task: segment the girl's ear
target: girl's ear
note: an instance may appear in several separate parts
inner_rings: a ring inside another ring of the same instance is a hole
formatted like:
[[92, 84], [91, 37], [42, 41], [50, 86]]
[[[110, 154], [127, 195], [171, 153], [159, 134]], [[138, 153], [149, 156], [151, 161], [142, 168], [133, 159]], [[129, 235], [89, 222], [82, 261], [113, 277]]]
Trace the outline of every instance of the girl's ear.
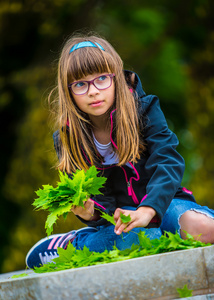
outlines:
[[136, 85], [136, 81], [135, 83], [136, 77], [135, 73], [128, 72], [130, 73], [126, 74], [128, 73], [125, 73], [125, 78], [129, 88], [132, 89], [134, 89], [135, 91]]
[[133, 72], [130, 77], [130, 81], [132, 86], [134, 86], [135, 80], [135, 74]]
[[135, 90], [136, 86], [135, 80], [136, 76], [135, 73], [130, 73], [132, 74], [128, 74], [128, 78], [127, 82], [129, 87], [130, 88]]

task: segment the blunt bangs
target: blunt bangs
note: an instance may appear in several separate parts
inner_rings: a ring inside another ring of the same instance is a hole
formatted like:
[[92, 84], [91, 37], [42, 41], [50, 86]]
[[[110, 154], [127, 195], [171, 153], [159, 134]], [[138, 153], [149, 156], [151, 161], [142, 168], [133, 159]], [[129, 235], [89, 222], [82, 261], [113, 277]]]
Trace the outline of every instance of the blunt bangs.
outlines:
[[116, 69], [116, 64], [114, 60], [110, 54], [105, 51], [92, 47], [87, 47], [76, 50], [68, 55], [70, 55], [69, 59], [67, 77], [69, 83], [95, 73], [115, 73]]

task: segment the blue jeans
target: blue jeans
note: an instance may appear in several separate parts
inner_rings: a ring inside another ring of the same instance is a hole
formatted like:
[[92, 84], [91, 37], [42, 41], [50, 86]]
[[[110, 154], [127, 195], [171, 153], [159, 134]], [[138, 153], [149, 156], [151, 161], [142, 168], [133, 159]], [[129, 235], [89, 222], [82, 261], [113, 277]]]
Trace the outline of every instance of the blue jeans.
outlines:
[[[106, 225], [100, 226], [96, 228], [88, 228], [88, 230], [78, 231], [75, 239], [72, 244], [78, 249], [83, 249], [84, 245], [88, 247], [90, 251], [102, 252], [106, 250], [112, 250], [115, 244], [118, 249], [123, 250], [129, 248], [131, 248], [132, 244], [139, 244], [138, 233], [143, 230], [147, 236], [151, 239], [160, 238], [164, 231], [168, 231], [174, 233], [177, 231], [180, 233], [180, 228], [179, 219], [183, 213], [189, 210], [193, 210], [197, 212], [205, 214], [210, 217], [214, 219], [214, 210], [210, 209], [205, 206], [201, 206], [194, 202], [183, 200], [177, 199], [173, 199], [164, 216], [161, 224], [159, 228], [145, 228], [141, 227], [132, 229], [129, 233], [122, 233], [122, 235], [116, 235], [114, 232], [115, 225]], [[131, 207], [124, 207], [124, 209], [134, 210], [137, 208]]]

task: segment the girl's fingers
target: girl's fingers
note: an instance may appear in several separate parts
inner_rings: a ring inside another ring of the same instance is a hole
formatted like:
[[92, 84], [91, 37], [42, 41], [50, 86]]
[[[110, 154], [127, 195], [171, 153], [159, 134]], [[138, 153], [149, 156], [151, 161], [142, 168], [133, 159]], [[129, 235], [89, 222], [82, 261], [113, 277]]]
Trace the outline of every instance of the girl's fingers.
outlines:
[[71, 212], [75, 213], [74, 212], [76, 211], [77, 207], [75, 204], [73, 207], [72, 205]]
[[88, 221], [91, 220], [94, 215], [94, 202], [92, 200], [88, 199], [89, 200], [83, 201], [84, 207], [80, 206], [73, 206], [71, 210], [74, 214]]
[[[117, 208], [114, 214], [114, 219], [116, 223], [115, 228], [115, 233], [119, 235], [124, 231], [125, 232], [130, 231], [128, 230], [132, 230], [128, 228], [134, 228], [133, 224], [132, 226], [131, 224], [134, 222], [132, 221], [129, 223], [123, 223], [120, 217], [120, 215], [122, 212], [125, 216], [126, 215], [130, 214], [130, 216], [132, 212], [118, 208], [118, 210]], [[132, 219], [132, 215], [131, 218]]]
[[115, 227], [115, 231], [114, 229], [115, 233], [116, 233], [122, 224], [122, 222], [120, 218], [118, 219], [117, 219]]
[[128, 225], [124, 230], [125, 233], [130, 231], [131, 230], [136, 227], [136, 226], [135, 222], [131, 222], [133, 223], [129, 223]]
[[91, 203], [87, 201], [85, 201], [84, 204], [84, 209], [89, 209], [91, 207]]
[[118, 235], [120, 235], [124, 230], [127, 226], [127, 224], [123, 223], [122, 223], [121, 219], [118, 219], [118, 220], [115, 227], [115, 233]]
[[75, 214], [77, 213], [75, 212], [79, 209], [78, 208], [77, 206], [73, 206], [71, 209], [71, 211]]
[[77, 207], [70, 210], [76, 215], [80, 214], [82, 212], [83, 208], [82, 207], [80, 208], [81, 207]]
[[124, 230], [125, 232], [125, 230], [127, 226], [127, 224], [122, 223], [118, 229], [117, 229], [115, 233], [118, 235], [120, 235]]
[[91, 214], [93, 215], [94, 213], [94, 202], [90, 200], [88, 200], [84, 205], [86, 210]]
[[89, 199], [87, 201], [83, 201], [84, 207], [78, 206], [76, 206], [74, 205], [71, 210], [73, 213], [77, 215], [82, 213], [85, 212], [90, 211], [90, 212], [94, 210], [94, 202]]
[[135, 222], [131, 222], [127, 224], [126, 222], [126, 224], [122, 223], [118, 229], [117, 229], [115, 233], [119, 235], [120, 234], [123, 232], [127, 233], [128, 232], [134, 228], [137, 227], [137, 223]]

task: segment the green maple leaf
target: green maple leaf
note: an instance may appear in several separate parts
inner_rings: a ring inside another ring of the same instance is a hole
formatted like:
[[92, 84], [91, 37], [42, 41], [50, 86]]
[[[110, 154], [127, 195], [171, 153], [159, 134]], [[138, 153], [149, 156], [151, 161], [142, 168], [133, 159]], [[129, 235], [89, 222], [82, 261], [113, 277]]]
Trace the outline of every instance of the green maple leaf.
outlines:
[[105, 219], [109, 222], [114, 225], [116, 225], [115, 221], [114, 220], [114, 215], [111, 216], [106, 213], [105, 213], [102, 211], [98, 209], [96, 210], [98, 210], [102, 213], [101, 214], [100, 216]]
[[68, 202], [67, 204], [63, 206], [59, 206], [58, 208], [52, 210], [50, 214], [49, 214], [45, 223], [45, 225], [46, 231], [48, 236], [52, 233], [54, 224], [57, 220], [59, 216], [63, 215], [65, 218], [66, 213], [70, 212], [70, 211], [72, 207], [72, 203], [70, 203]]
[[168, 245], [168, 248], [174, 249], [178, 249], [179, 248], [181, 243], [181, 239], [178, 233], [174, 234], [173, 234], [170, 232], [167, 233], [168, 237], [168, 238], [170, 242]]
[[39, 189], [36, 193], [39, 198], [35, 199], [34, 203], [32, 204], [37, 208], [35, 209], [47, 208], [49, 203], [50, 203], [50, 198], [51, 198], [50, 194], [53, 189], [53, 187], [49, 185], [43, 185], [43, 190], [41, 189]]
[[93, 178], [87, 178], [89, 179], [86, 178], [84, 183], [83, 184], [83, 188], [88, 191], [89, 194], [93, 194], [89, 192], [92, 186], [93, 186], [94, 180]]
[[148, 250], [152, 248], [153, 244], [152, 246], [152, 241], [146, 236], [144, 231], [140, 231], [138, 235], [140, 246], [145, 249], [149, 249]]
[[73, 256], [76, 250], [76, 248], [69, 242], [66, 249], [60, 248], [58, 246], [57, 251], [59, 255], [60, 256], [52, 260], [56, 263], [66, 263], [71, 261], [71, 259]]
[[84, 207], [84, 201], [83, 203], [84, 199], [86, 202], [87, 198], [87, 192], [84, 192], [82, 186], [82, 182], [79, 182], [76, 186], [76, 192], [74, 196], [72, 198], [72, 205], [75, 206], [79, 206]]
[[15, 279], [16, 278], [20, 278], [28, 276], [28, 274], [26, 273], [21, 273], [23, 274], [15, 275], [14, 275], [9, 278]]
[[[96, 195], [101, 194], [98, 187], [101, 186], [106, 182], [107, 178], [103, 177], [98, 177], [98, 172], [95, 166], [93, 166], [87, 170], [85, 174], [86, 180], [85, 179], [85, 184], [89, 192], [89, 194]], [[91, 180], [92, 178], [93, 180], [93, 181]]]
[[128, 216], [124, 215], [121, 211], [120, 214], [120, 218], [123, 224], [124, 223], [125, 224], [131, 222], [131, 218], [129, 214]]
[[94, 177], [93, 184], [90, 188], [89, 190], [90, 194], [95, 195], [102, 194], [99, 190], [99, 186], [101, 186], [106, 182], [106, 178], [102, 177], [96, 177], [95, 179]]
[[73, 255], [72, 258], [73, 261], [80, 266], [83, 266], [88, 264], [88, 262], [89, 258], [92, 253], [88, 248], [84, 245], [83, 249], [80, 251], [77, 250]]
[[188, 288], [186, 283], [183, 288], [179, 289], [181, 288], [177, 288], [177, 292], [179, 293], [180, 298], [184, 298], [193, 296], [192, 295], [192, 291], [194, 291], [189, 289]]

